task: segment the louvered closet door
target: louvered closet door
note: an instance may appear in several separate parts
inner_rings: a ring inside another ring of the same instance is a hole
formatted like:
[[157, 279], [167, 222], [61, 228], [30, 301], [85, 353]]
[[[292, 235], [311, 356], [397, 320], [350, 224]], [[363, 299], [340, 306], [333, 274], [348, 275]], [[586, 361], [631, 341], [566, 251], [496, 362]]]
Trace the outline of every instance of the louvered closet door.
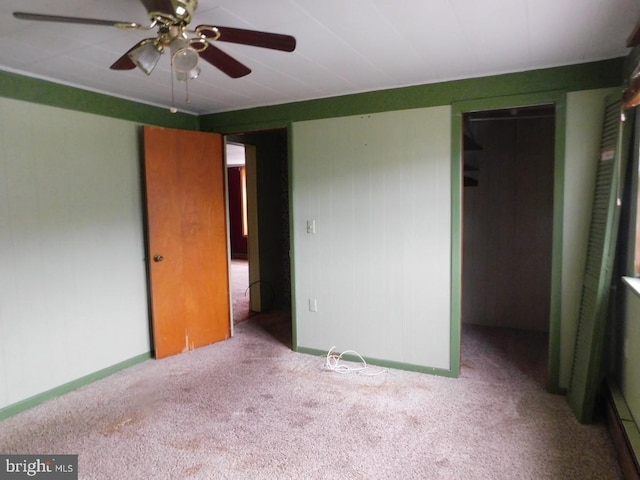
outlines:
[[619, 98], [607, 98], [598, 164], [595, 191], [592, 210], [585, 272], [583, 282], [582, 293], [571, 381], [568, 397], [574, 412], [581, 423], [592, 421], [596, 396], [602, 380], [602, 355], [612, 273], [617, 237], [620, 212], [618, 201], [622, 196], [622, 191], [625, 156], [622, 152], [622, 134], [621, 103]]

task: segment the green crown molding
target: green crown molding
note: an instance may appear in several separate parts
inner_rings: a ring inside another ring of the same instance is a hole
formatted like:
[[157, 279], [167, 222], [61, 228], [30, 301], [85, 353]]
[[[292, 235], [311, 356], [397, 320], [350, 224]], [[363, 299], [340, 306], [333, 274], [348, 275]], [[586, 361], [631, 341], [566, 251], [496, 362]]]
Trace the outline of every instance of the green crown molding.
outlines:
[[200, 126], [203, 131], [214, 131], [222, 133], [236, 133], [285, 127], [291, 122], [416, 108], [444, 105], [467, 100], [509, 96], [554, 91], [575, 91], [621, 86], [625, 57], [609, 60], [530, 71], [459, 80], [340, 96], [206, 115], [200, 116]]
[[390, 89], [282, 104], [199, 116], [180, 113], [172, 114], [166, 109], [0, 70], [0, 96], [20, 100], [127, 120], [151, 125], [226, 133], [238, 133], [275, 128], [284, 128], [292, 122], [298, 121], [444, 105], [467, 100], [553, 91], [574, 91], [621, 86], [624, 70], [629, 68], [629, 58], [621, 57], [595, 62], [537, 70]]
[[4, 71], [0, 71], [0, 96], [8, 98], [105, 116], [146, 124], [159, 126], [194, 130], [198, 130], [199, 121], [197, 116], [181, 113], [171, 114], [168, 109], [144, 104], [107, 95], [93, 92]]

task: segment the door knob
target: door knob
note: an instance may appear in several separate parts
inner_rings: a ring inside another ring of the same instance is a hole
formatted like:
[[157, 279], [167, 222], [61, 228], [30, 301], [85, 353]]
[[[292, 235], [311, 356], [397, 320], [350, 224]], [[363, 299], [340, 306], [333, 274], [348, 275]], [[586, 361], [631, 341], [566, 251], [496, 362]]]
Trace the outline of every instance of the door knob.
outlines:
[[161, 262], [165, 259], [164, 258], [162, 255], [156, 254], [155, 256], [154, 254], [153, 260], [156, 262]]

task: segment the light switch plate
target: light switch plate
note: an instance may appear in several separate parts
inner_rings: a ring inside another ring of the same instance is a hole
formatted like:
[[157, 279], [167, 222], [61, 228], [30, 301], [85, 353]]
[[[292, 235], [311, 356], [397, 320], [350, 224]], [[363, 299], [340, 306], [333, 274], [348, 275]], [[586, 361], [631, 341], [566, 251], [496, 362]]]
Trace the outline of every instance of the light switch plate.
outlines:
[[315, 220], [307, 220], [307, 233], [310, 234], [315, 234], [316, 232]]

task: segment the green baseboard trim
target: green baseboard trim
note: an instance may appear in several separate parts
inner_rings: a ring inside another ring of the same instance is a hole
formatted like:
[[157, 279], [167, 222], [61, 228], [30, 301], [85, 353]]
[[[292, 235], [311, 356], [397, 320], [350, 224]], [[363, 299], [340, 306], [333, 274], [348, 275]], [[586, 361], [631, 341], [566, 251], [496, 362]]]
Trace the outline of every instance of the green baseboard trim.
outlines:
[[[423, 373], [453, 378], [458, 377], [453, 371], [438, 368], [400, 362], [367, 357], [363, 357], [367, 364], [394, 369]], [[318, 350], [318, 349], [296, 346], [293, 351], [320, 357], [326, 357], [327, 351]], [[354, 355], [347, 354], [342, 357], [344, 360], [354, 362], [360, 362], [360, 358]]]
[[94, 382], [115, 373], [152, 358], [150, 351], [106, 368], [82, 377], [31, 397], [21, 401], [0, 409], [0, 421], [33, 407], [48, 400], [64, 394], [83, 386]]

